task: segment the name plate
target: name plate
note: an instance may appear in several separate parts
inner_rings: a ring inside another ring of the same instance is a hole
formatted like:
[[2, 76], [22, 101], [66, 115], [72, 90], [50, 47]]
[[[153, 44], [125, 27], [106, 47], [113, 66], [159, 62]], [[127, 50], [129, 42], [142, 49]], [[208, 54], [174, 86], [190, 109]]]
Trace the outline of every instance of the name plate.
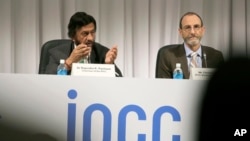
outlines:
[[190, 73], [191, 71], [190, 75], [190, 79], [195, 80], [209, 80], [215, 71], [217, 69], [213, 68], [191, 68]]
[[72, 64], [72, 68], [71, 75], [74, 76], [91, 76], [108, 77], [115, 77], [115, 68], [114, 64], [88, 64], [78, 63], [74, 63]]

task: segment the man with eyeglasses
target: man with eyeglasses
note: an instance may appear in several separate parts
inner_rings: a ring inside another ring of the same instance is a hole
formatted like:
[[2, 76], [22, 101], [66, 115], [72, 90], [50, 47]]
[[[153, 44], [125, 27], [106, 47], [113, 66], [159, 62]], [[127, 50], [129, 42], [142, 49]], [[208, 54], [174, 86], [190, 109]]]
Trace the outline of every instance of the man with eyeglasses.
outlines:
[[203, 22], [201, 18], [197, 13], [193, 12], [186, 12], [181, 18], [179, 24], [179, 33], [182, 37], [184, 41], [184, 44], [179, 44], [167, 45], [160, 48], [158, 52], [156, 63], [156, 67], [155, 78], [173, 78], [173, 72], [176, 66], [176, 63], [181, 63], [181, 67], [184, 75], [184, 79], [189, 79], [190, 75], [190, 67], [209, 68], [217, 68], [220, 64], [224, 62], [224, 58], [222, 52], [211, 47], [201, 45], [201, 40], [205, 32], [205, 28]]
[[[68, 35], [71, 40], [72, 40], [70, 44], [62, 46], [55, 47], [50, 50], [49, 52], [51, 57], [50, 58], [48, 66], [47, 64], [46, 73], [49, 74], [56, 74], [56, 70], [60, 59], [65, 59], [65, 66], [67, 69], [69, 73], [70, 73], [73, 62], [74, 63], [80, 62], [81, 63], [85, 63], [108, 64], [115, 64], [115, 62], [115, 58], [116, 60], [118, 50], [116, 45], [110, 48], [110, 49], [104, 46], [99, 43], [95, 42], [96, 32], [97, 28], [96, 23], [96, 21], [93, 16], [90, 15], [84, 12], [77, 12], [71, 16], [68, 26]], [[121, 78], [122, 74], [118, 67], [115, 65], [115, 68], [116, 76]]]

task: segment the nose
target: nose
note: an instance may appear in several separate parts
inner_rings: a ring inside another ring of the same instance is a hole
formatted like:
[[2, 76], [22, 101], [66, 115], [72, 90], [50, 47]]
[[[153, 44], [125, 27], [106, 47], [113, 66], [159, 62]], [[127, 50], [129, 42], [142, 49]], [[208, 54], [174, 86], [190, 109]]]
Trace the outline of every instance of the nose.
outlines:
[[191, 33], [195, 33], [195, 28], [193, 27], [191, 27], [190, 31]]
[[91, 32], [89, 32], [86, 38], [88, 39], [86, 40], [93, 40], [94, 36]]

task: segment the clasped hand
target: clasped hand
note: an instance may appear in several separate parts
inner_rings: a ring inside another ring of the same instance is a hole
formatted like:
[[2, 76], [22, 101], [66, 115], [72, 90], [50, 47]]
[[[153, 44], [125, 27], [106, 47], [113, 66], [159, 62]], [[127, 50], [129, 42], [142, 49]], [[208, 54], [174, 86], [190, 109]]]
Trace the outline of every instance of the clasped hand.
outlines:
[[72, 62], [76, 62], [80, 61], [80, 59], [89, 55], [91, 51], [91, 47], [87, 46], [87, 45], [82, 43], [75, 47], [70, 56], [71, 57], [69, 57]]

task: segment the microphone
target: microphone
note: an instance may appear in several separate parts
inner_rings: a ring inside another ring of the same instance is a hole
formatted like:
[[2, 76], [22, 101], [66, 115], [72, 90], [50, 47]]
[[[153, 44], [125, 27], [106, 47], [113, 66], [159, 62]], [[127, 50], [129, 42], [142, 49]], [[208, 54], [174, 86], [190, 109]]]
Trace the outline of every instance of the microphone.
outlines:
[[119, 73], [115, 72], [115, 76], [118, 77], [120, 77]]
[[91, 62], [90, 53], [91, 55], [90, 51], [87, 57], [87, 63], [90, 64]]
[[205, 64], [205, 68], [207, 68], [207, 64], [206, 53], [203, 53], [204, 60]]
[[92, 48], [92, 46], [90, 46], [90, 43], [87, 43], [87, 46], [90, 47], [91, 47], [91, 49], [87, 56], [86, 55], [87, 61], [87, 63], [90, 64], [91, 62], [91, 57], [90, 59]]

